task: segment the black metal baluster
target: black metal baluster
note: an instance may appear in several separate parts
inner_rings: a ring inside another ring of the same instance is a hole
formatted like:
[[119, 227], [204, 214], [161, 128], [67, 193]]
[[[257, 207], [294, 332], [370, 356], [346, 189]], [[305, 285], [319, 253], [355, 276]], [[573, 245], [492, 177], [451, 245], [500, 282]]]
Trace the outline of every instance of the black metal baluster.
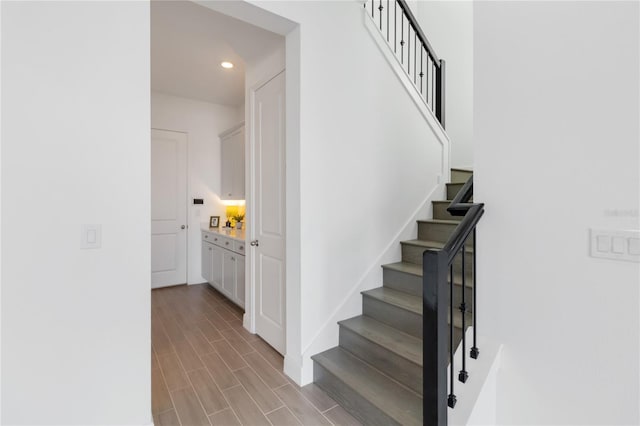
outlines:
[[387, 42], [389, 42], [389, 8], [389, 0], [387, 0], [387, 34]]
[[419, 73], [420, 79], [420, 92], [422, 95], [423, 91], [423, 75], [424, 77], [423, 68], [423, 53], [424, 47], [422, 44], [421, 46], [420, 53], [421, 51], [420, 60], [420, 66], [421, 64], [420, 71], [420, 75]]
[[402, 12], [401, 17], [401, 39], [400, 43], [401, 47], [401, 64], [403, 64], [404, 58], [403, 54], [404, 50], [403, 51], [404, 41], [404, 12]]
[[416, 79], [418, 75], [416, 66], [416, 63], [418, 59], [418, 53], [417, 49], [418, 45], [418, 37], [416, 32], [414, 32], [413, 35], [413, 84], [416, 84]]
[[425, 90], [425, 101], [428, 105], [429, 107], [429, 92], [430, 94], [429, 87], [429, 72], [430, 64], [429, 66], [430, 60], [430, 55], [428, 51], [427, 53], [426, 64], [425, 69], [426, 73]]
[[382, 5], [382, 0], [380, 0], [380, 3], [378, 8], [379, 12], [379, 21], [380, 29], [382, 32], [382, 12], [384, 8]]
[[372, 18], [374, 18], [375, 9], [374, 0], [371, 1], [372, 7]]
[[398, 54], [397, 53], [397, 0], [394, 0], [394, 53]]
[[436, 107], [436, 117], [440, 123], [443, 129], [445, 128], [446, 114], [446, 100], [445, 96], [446, 76], [446, 64], [444, 59], [440, 59], [437, 70], [437, 75], [436, 98], [437, 102]]
[[431, 108], [434, 113], [436, 112], [434, 99], [435, 97], [435, 88], [436, 74], [435, 61], [432, 61], [432, 66], [431, 93]]
[[407, 49], [408, 56], [407, 59], [408, 59], [407, 68], [407, 72], [410, 77], [410, 64], [411, 66], [410, 59], [410, 48], [411, 46], [410, 41], [410, 37], [411, 27], [412, 26], [408, 25], [407, 40], [408, 51]]
[[460, 307], [460, 311], [462, 315], [462, 368], [459, 374], [458, 379], [463, 383], [465, 383], [468, 377], [468, 373], [466, 370], [466, 302], [465, 297], [466, 289], [466, 279], [465, 275], [466, 271], [465, 264], [466, 260], [465, 255], [465, 246], [464, 243], [461, 249], [462, 273], [462, 301]]
[[472, 307], [473, 311], [473, 346], [470, 352], [470, 358], [477, 359], [479, 355], [479, 350], [477, 347], [477, 319], [476, 315], [477, 305], [477, 288], [476, 290], [477, 283], [476, 254], [477, 256], [476, 245], [476, 230], [474, 227], [473, 234], [473, 266], [472, 270], [473, 276], [473, 303]]
[[449, 341], [450, 363], [450, 393], [448, 396], [448, 407], [454, 408], [457, 402], [456, 397], [454, 391], [454, 348], [454, 318], [453, 314], [454, 310], [453, 285], [453, 261], [450, 266], [450, 277], [449, 284], [450, 282], [449, 296], [450, 302], [449, 313], [450, 311], [449, 320]]

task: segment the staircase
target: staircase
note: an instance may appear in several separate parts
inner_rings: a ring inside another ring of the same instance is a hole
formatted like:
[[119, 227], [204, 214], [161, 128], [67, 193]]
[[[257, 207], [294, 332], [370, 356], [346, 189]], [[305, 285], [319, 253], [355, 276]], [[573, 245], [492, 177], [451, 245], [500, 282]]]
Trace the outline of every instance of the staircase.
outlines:
[[[422, 254], [426, 249], [441, 249], [462, 218], [451, 216], [446, 209], [472, 173], [468, 170], [451, 169], [451, 183], [447, 183], [447, 201], [433, 201], [433, 220], [418, 220], [418, 239], [402, 242], [402, 262], [383, 265], [383, 286], [363, 292], [363, 315], [339, 322], [339, 346], [313, 356], [314, 366], [314, 381], [355, 417], [367, 425], [423, 425], [422, 379], [423, 345], [422, 335], [423, 321], [422, 314], [423, 306], [422, 291], [423, 281]], [[459, 342], [463, 333], [461, 313], [456, 310], [454, 314], [454, 348]], [[453, 264], [454, 285], [462, 287], [462, 262], [458, 259]], [[465, 290], [467, 300], [471, 300], [471, 280], [467, 272]], [[464, 249], [468, 253], [472, 252], [471, 240]], [[471, 315], [467, 313], [466, 325], [471, 325]], [[467, 262], [471, 262], [473, 256], [465, 256]], [[472, 271], [471, 267], [467, 264], [466, 271]], [[461, 295], [461, 291], [455, 291], [455, 295]], [[460, 303], [454, 299], [456, 307]]]

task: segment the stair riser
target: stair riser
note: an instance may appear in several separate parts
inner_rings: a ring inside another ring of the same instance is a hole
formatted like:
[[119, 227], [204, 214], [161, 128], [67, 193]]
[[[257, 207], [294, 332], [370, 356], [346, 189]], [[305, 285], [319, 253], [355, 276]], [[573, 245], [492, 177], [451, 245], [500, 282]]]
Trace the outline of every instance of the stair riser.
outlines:
[[[384, 269], [383, 272], [383, 286], [417, 296], [422, 296], [422, 277], [394, 270]], [[469, 311], [471, 311], [473, 291], [469, 286], [472, 282], [472, 277], [468, 275], [467, 280], [465, 299]], [[458, 306], [462, 303], [461, 282], [456, 281], [454, 288], [454, 305]]]
[[[423, 265], [423, 253], [427, 250], [423, 247], [409, 244], [402, 244], [401, 249], [403, 262], [412, 263], [418, 265]], [[472, 271], [473, 261], [473, 256], [470, 252], [465, 252], [465, 264], [466, 272], [469, 273]], [[454, 271], [461, 274], [462, 258], [460, 254], [454, 259]]]
[[364, 424], [380, 426], [389, 425], [399, 425], [399, 424], [375, 406], [369, 402], [354, 390], [348, 386], [340, 379], [327, 370], [318, 363], [314, 361], [314, 383], [322, 389], [345, 409]]
[[451, 184], [447, 184], [446, 186], [447, 200], [453, 200], [464, 184], [462, 183], [453, 183]]
[[416, 275], [394, 270], [392, 269], [383, 268], [383, 286], [414, 295], [418, 296], [422, 296], [422, 277]]
[[418, 222], [418, 240], [428, 240], [441, 242], [446, 243], [451, 235], [454, 231], [457, 225], [456, 224], [444, 223], [422, 222]]
[[447, 210], [450, 204], [450, 203], [432, 202], [433, 209], [433, 218], [435, 219], [448, 220], [452, 220], [461, 221], [464, 216], [452, 216]]
[[[426, 222], [418, 222], [418, 239], [423, 240], [438, 241], [436, 242], [446, 243], [454, 231], [458, 224], [456, 223], [448, 223]], [[472, 244], [473, 236], [470, 236], [466, 244]]]
[[472, 176], [473, 172], [469, 171], [457, 170], [451, 170], [451, 182], [454, 183], [466, 183], [470, 176]]
[[401, 383], [418, 393], [422, 395], [422, 368], [418, 365], [375, 343], [354, 332], [348, 328], [340, 326], [339, 345], [353, 354], [376, 368], [388, 376]]
[[363, 314], [396, 328], [410, 335], [417, 337], [422, 338], [422, 316], [387, 303], [385, 303], [377, 299], [363, 295]]

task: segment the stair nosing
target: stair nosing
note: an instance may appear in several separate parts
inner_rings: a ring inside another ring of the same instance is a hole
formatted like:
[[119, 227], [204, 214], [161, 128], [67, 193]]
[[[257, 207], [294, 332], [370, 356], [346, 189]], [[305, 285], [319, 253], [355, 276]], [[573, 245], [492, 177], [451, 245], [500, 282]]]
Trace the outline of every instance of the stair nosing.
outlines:
[[397, 262], [386, 264], [381, 265], [383, 269], [390, 269], [399, 272], [406, 273], [412, 275], [421, 277], [423, 276], [422, 272], [418, 273], [408, 272], [410, 271], [404, 271], [397, 268], [396, 265], [411, 265], [411, 267], [415, 267], [419, 265], [408, 262], [407, 262], [399, 261], [401, 262]]
[[457, 225], [461, 222], [456, 220], [436, 219], [420, 219], [416, 221], [419, 223], [425, 223], [446, 224], [453, 224]]
[[[445, 247], [446, 243], [430, 240], [412, 239], [414, 240], [407, 240], [399, 242], [402, 245], [410, 245], [416, 247], [423, 247], [428, 249], [441, 250]], [[473, 253], [473, 248], [464, 246], [467, 253]], [[428, 243], [428, 245], [424, 244], [416, 243], [417, 242], [423, 242]]]

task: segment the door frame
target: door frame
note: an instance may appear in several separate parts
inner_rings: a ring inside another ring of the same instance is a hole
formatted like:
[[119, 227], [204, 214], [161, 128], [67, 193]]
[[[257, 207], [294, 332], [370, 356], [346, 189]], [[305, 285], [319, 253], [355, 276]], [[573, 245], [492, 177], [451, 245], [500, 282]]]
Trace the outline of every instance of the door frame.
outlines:
[[151, 131], [155, 130], [162, 131], [184, 134], [186, 139], [186, 197], [184, 201], [184, 206], [186, 213], [186, 218], [185, 222], [186, 230], [186, 245], [185, 249], [186, 263], [186, 280], [185, 284], [189, 285], [189, 269], [190, 252], [189, 248], [190, 238], [190, 228], [189, 224], [190, 220], [190, 207], [189, 200], [191, 192], [190, 191], [190, 153], [189, 132], [150, 126]]
[[[308, 372], [311, 364], [310, 358], [303, 356], [302, 334], [301, 289], [301, 198], [300, 184], [301, 168], [300, 144], [301, 139], [300, 118], [301, 68], [301, 31], [300, 24], [282, 16], [245, 1], [225, 2], [211, 2], [200, 0], [193, 1], [207, 8], [243, 21], [285, 37], [285, 67], [286, 71], [285, 92], [285, 159], [286, 175], [285, 188], [286, 206], [285, 210], [286, 220], [285, 258], [286, 296], [285, 302], [286, 316], [286, 351], [284, 359], [284, 372], [298, 384], [303, 382], [303, 366]], [[246, 310], [250, 313], [242, 323], [248, 330], [254, 331], [248, 318], [252, 315], [252, 306], [246, 304]], [[252, 124], [246, 119], [248, 126]]]

